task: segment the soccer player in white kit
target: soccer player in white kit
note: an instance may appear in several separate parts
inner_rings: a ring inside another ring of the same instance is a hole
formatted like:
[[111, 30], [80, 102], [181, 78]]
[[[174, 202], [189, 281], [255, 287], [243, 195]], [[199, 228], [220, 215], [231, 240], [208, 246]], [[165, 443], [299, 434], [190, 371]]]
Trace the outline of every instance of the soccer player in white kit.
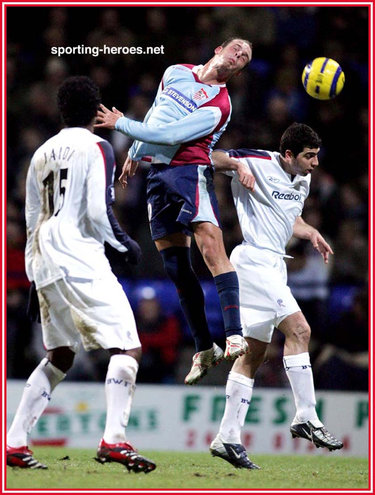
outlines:
[[99, 88], [86, 76], [77, 76], [66, 79], [58, 90], [58, 105], [65, 127], [56, 135], [44, 143], [34, 154], [27, 174], [26, 191], [26, 224], [27, 228], [26, 267], [27, 276], [32, 283], [30, 294], [29, 315], [35, 319], [40, 314], [46, 356], [29, 377], [16, 413], [7, 435], [7, 465], [25, 468], [47, 468], [34, 458], [27, 446], [27, 436], [47, 406], [54, 388], [65, 378], [80, 344], [87, 350], [102, 348], [109, 350], [110, 358], [105, 384], [107, 411], [105, 430], [97, 452], [97, 459], [100, 463], [115, 461], [136, 472], [149, 472], [156, 468], [155, 464], [137, 453], [127, 441], [125, 430], [129, 417], [141, 352], [134, 316], [126, 295], [112, 271], [104, 250], [104, 241], [124, 254], [124, 261], [138, 263], [141, 253], [138, 244], [122, 230], [113, 214], [115, 161], [112, 147], [108, 142], [93, 134], [93, 124], [100, 101]]
[[318, 165], [318, 154], [321, 144], [319, 136], [306, 124], [293, 123], [283, 134], [280, 144], [280, 153], [260, 150], [246, 149], [213, 152], [213, 160], [216, 171], [223, 171], [232, 177], [231, 188], [244, 241], [233, 250], [230, 259], [238, 274], [240, 289], [240, 310], [243, 333], [249, 345], [249, 353], [240, 357], [236, 360], [228, 377], [226, 388], [226, 406], [218, 434], [209, 447], [212, 455], [221, 457], [238, 468], [255, 469], [260, 468], [250, 460], [241, 442], [240, 434], [252, 396], [255, 373], [263, 361], [275, 327], [285, 335], [283, 363], [294, 395], [296, 411], [290, 430], [293, 437], [302, 437], [312, 442], [318, 447], [325, 447], [331, 450], [343, 448], [343, 443], [328, 432], [317, 416], [314, 384], [308, 349], [310, 328], [287, 284], [287, 273], [284, 258], [286, 244], [292, 236], [310, 241], [327, 263], [332, 249], [316, 229], [304, 222], [301, 216], [304, 202], [309, 192], [311, 174]]

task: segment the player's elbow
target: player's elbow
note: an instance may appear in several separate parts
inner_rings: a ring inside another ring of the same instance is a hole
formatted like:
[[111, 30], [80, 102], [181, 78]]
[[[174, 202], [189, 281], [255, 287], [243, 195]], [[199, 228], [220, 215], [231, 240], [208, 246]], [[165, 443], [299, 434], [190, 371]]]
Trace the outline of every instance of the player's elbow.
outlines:
[[170, 146], [174, 146], [179, 144], [179, 141], [178, 140], [174, 138], [175, 139], [168, 139], [166, 143], [165, 144]]
[[170, 131], [166, 129], [158, 128], [158, 130], [148, 134], [142, 138], [144, 142], [151, 144], [160, 145], [164, 145], [173, 146], [180, 143], [182, 141], [178, 139], [176, 133]]
[[212, 158], [214, 166], [216, 171], [222, 171], [237, 170], [239, 165], [238, 166], [238, 162], [228, 157], [229, 156], [225, 153], [220, 151], [214, 151], [212, 154]]
[[174, 146], [182, 142], [180, 138], [178, 136], [176, 132], [167, 131], [164, 138], [163, 139], [163, 144], [170, 146]]
[[161, 141], [163, 141], [158, 143], [170, 146], [174, 146], [186, 142], [190, 141], [194, 138], [191, 136], [191, 132], [188, 136], [185, 129], [177, 128], [175, 130], [174, 126], [169, 124], [170, 125], [160, 126], [159, 129], [159, 139], [161, 136]]

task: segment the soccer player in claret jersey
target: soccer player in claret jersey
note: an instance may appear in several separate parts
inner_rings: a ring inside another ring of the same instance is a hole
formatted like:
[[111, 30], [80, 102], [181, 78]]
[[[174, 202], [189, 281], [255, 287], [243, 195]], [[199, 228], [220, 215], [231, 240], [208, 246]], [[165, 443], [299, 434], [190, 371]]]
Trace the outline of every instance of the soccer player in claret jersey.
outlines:
[[[122, 185], [126, 187], [128, 177], [134, 175], [139, 161], [143, 160], [151, 164], [148, 176], [147, 198], [152, 237], [163, 259], [165, 270], [176, 286], [182, 307], [195, 341], [196, 350], [191, 370], [184, 380], [186, 384], [195, 384], [206, 374], [208, 369], [223, 359], [233, 360], [247, 351], [247, 344], [242, 335], [239, 313], [239, 292], [237, 275], [225, 252], [219, 221], [217, 202], [213, 185], [211, 151], [228, 124], [231, 112], [231, 103], [225, 83], [251, 61], [252, 51], [250, 42], [238, 38], [228, 40], [216, 48], [214, 55], [205, 65], [194, 65], [178, 64], [167, 68], [163, 76], [154, 102], [143, 123], [130, 120], [115, 108], [111, 111], [102, 105], [98, 115], [97, 126], [118, 130], [137, 140], [131, 147], [120, 178]], [[226, 335], [225, 353], [214, 343], [208, 328], [204, 306], [204, 294], [192, 267], [190, 259], [190, 249], [192, 232], [206, 264], [214, 278], [220, 300]]]
[[[211, 444], [210, 449], [212, 455], [221, 457], [237, 467], [251, 469], [259, 468], [248, 457], [245, 449], [242, 445], [240, 435], [252, 396], [255, 373], [263, 361], [275, 327], [285, 335], [284, 354], [283, 360], [285, 371], [290, 382], [295, 401], [296, 413], [290, 428], [292, 436], [304, 438], [314, 443], [318, 447], [325, 447], [330, 450], [341, 449], [344, 444], [328, 432], [317, 416], [313, 378], [308, 349], [310, 328], [287, 284], [286, 266], [284, 261], [286, 244], [292, 236], [310, 241], [326, 263], [333, 252], [330, 246], [316, 229], [304, 222], [301, 216], [304, 202], [309, 192], [311, 174], [318, 165], [318, 154], [321, 144], [319, 136], [308, 125], [293, 123], [283, 134], [280, 145], [280, 153], [253, 149], [244, 149], [213, 152], [213, 160], [216, 171], [223, 171], [232, 177], [232, 192], [244, 241], [233, 250], [230, 258], [238, 274], [240, 287], [240, 309], [244, 335], [249, 345], [249, 353], [236, 360], [228, 377], [226, 388], [226, 406], [218, 434]], [[245, 187], [241, 181], [242, 175], [248, 175], [249, 171], [254, 177]]]
[[73, 362], [75, 354], [81, 342], [86, 350], [101, 348], [109, 350], [110, 358], [105, 384], [107, 414], [104, 434], [97, 452], [97, 460], [102, 463], [114, 461], [125, 465], [128, 470], [147, 473], [155, 469], [155, 463], [141, 456], [127, 441], [125, 431], [130, 412], [141, 353], [141, 347], [132, 310], [126, 296], [112, 271], [104, 252], [104, 241], [124, 254], [124, 262], [138, 263], [141, 253], [138, 244], [122, 230], [112, 212], [114, 197], [113, 183], [115, 163], [112, 147], [108, 142], [93, 134], [93, 125], [100, 100], [98, 87], [85, 75], [66, 79], [58, 90], [58, 105], [66, 127], [42, 145], [34, 154], [28, 171], [26, 187], [26, 221], [27, 227], [26, 270], [31, 286], [28, 312], [32, 319], [41, 318], [44, 345], [47, 351], [46, 356], [29, 377], [16, 413], [7, 435], [7, 465], [25, 468], [47, 468], [37, 461], [27, 446], [28, 435], [47, 406], [54, 388], [64, 379]]

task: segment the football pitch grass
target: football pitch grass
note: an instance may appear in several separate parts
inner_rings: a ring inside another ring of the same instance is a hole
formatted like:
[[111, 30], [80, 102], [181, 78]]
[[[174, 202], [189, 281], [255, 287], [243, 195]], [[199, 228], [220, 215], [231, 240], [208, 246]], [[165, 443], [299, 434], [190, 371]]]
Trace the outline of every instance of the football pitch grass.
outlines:
[[48, 489], [72, 489], [76, 488], [85, 489], [168, 489], [253, 489], [274, 488], [285, 489], [292, 488], [319, 489], [330, 488], [363, 489], [368, 487], [368, 461], [364, 458], [336, 457], [334, 453], [318, 456], [254, 455], [250, 458], [261, 467], [261, 470], [237, 470], [221, 458], [213, 457], [208, 453], [142, 451], [142, 454], [156, 462], [157, 466], [156, 470], [150, 473], [130, 473], [119, 463], [107, 463], [102, 465], [93, 460], [96, 450], [52, 447], [33, 447], [34, 457], [48, 466], [48, 470], [36, 470], [7, 467], [6, 489], [23, 488], [30, 490], [41, 488]]

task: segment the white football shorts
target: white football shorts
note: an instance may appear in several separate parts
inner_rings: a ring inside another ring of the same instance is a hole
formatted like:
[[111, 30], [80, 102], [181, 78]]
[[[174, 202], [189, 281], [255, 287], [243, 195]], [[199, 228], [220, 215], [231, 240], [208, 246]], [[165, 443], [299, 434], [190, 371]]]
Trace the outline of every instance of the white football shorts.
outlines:
[[287, 285], [287, 272], [286, 265], [282, 256], [267, 250], [262, 250], [249, 245], [241, 244], [233, 250], [230, 259], [238, 275], [240, 290], [240, 313], [244, 336], [253, 338], [267, 343], [271, 342], [273, 331], [286, 317], [301, 310]]
[[126, 296], [121, 286], [112, 272], [103, 278], [92, 280], [77, 279], [66, 277], [38, 290], [44, 346], [48, 351], [63, 346], [69, 347], [73, 352], [77, 352], [81, 341], [85, 350], [118, 348], [124, 350], [136, 348], [141, 346], [132, 309]]

